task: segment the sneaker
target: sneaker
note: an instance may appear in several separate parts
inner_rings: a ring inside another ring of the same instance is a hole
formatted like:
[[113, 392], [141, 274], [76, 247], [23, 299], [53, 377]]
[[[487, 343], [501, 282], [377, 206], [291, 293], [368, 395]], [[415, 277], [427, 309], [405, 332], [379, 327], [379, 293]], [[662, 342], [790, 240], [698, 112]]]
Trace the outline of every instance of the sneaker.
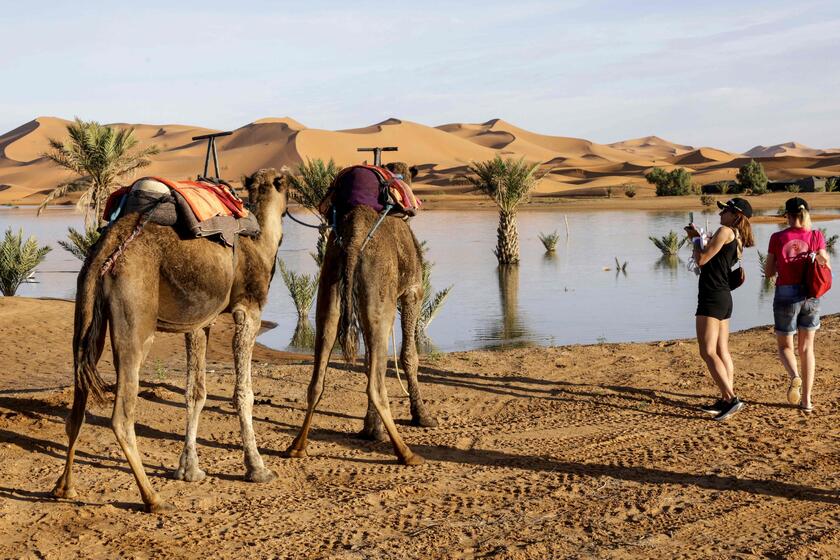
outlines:
[[742, 409], [745, 405], [741, 400], [735, 397], [729, 402], [723, 402], [724, 406], [722, 410], [714, 417], [714, 420], [721, 421], [736, 413]]
[[700, 406], [699, 409], [704, 412], [710, 414], [716, 415], [720, 413], [725, 407], [727, 403], [721, 399], [718, 399], [713, 403], [709, 405]]
[[787, 400], [789, 404], [794, 405], [799, 405], [801, 400], [801, 388], [802, 382], [801, 377], [797, 376], [790, 380], [789, 387], [787, 393]]

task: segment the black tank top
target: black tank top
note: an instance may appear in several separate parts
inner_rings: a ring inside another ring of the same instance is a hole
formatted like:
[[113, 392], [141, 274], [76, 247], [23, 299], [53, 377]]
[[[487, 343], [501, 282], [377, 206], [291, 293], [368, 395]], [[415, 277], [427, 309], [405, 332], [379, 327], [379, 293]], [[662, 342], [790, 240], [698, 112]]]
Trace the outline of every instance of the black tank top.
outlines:
[[734, 230], [737, 237], [730, 242], [725, 244], [706, 264], [701, 267], [701, 271], [699, 279], [699, 289], [700, 293], [705, 293], [723, 291], [730, 291], [728, 279], [729, 272], [738, 260], [738, 235], [736, 230]]

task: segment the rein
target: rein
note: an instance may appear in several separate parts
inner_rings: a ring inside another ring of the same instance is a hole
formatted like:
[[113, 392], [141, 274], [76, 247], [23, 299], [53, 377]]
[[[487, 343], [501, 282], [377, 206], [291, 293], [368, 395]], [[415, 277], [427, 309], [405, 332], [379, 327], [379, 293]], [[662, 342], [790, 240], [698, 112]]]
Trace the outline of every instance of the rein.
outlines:
[[322, 224], [314, 225], [306, 223], [297, 218], [291, 213], [287, 207], [284, 215], [286, 215], [295, 222], [306, 227], [320, 230], [321, 228], [326, 227]]

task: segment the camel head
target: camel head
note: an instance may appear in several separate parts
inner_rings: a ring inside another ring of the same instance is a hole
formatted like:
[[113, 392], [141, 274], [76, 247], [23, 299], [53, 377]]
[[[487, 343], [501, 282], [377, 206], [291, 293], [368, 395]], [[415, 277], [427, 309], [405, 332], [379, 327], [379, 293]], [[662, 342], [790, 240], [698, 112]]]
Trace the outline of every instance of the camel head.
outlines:
[[385, 167], [393, 173], [402, 175], [404, 181], [410, 185], [418, 173], [418, 170], [416, 166], [409, 167], [405, 162], [392, 162], [385, 165]]
[[244, 186], [247, 191], [249, 204], [258, 217], [267, 213], [281, 215], [286, 211], [288, 190], [288, 183], [285, 175], [272, 168], [261, 169], [246, 177], [243, 181]]

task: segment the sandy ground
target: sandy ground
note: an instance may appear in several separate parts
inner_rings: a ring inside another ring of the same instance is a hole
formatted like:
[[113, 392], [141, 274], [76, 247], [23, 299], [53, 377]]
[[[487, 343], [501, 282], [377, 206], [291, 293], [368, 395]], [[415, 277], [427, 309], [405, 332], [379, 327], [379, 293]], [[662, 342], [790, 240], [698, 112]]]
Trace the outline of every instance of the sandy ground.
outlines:
[[[281, 457], [302, 419], [311, 359], [260, 349], [255, 356], [255, 425], [264, 460], [280, 477], [271, 483], [256, 486], [242, 481], [243, 468], [236, 415], [230, 401], [233, 377], [229, 350], [230, 325], [223, 320], [213, 334], [208, 377], [209, 398], [199, 430], [199, 454], [208, 478], [192, 485], [169, 478], [179, 456], [184, 423], [182, 338], [161, 334], [143, 371], [137, 432], [147, 471], [156, 489], [180, 511], [163, 515], [142, 514], [137, 488], [108, 425], [108, 407], [90, 408], [77, 455], [78, 501], [54, 501], [47, 495], [62, 468], [66, 442], [62, 422], [73, 396], [70, 386], [71, 302], [0, 297], [0, 558], [232, 558], [236, 557], [345, 558], [838, 558], [840, 549], [840, 317], [825, 318], [818, 338], [815, 412], [809, 417], [785, 404], [785, 377], [775, 358], [773, 338], [768, 326], [733, 335], [738, 393], [749, 403], [743, 412], [720, 424], [695, 410], [713, 394], [693, 341], [462, 352], [424, 357], [421, 364], [422, 389], [441, 426], [430, 430], [407, 426], [408, 408], [392, 374], [388, 380], [392, 408], [408, 444], [428, 460], [416, 468], [397, 466], [389, 445], [355, 439], [365, 407], [364, 376], [337, 363], [328, 376], [307, 459], [292, 460]], [[111, 355], [106, 352], [102, 368], [111, 379]]]

